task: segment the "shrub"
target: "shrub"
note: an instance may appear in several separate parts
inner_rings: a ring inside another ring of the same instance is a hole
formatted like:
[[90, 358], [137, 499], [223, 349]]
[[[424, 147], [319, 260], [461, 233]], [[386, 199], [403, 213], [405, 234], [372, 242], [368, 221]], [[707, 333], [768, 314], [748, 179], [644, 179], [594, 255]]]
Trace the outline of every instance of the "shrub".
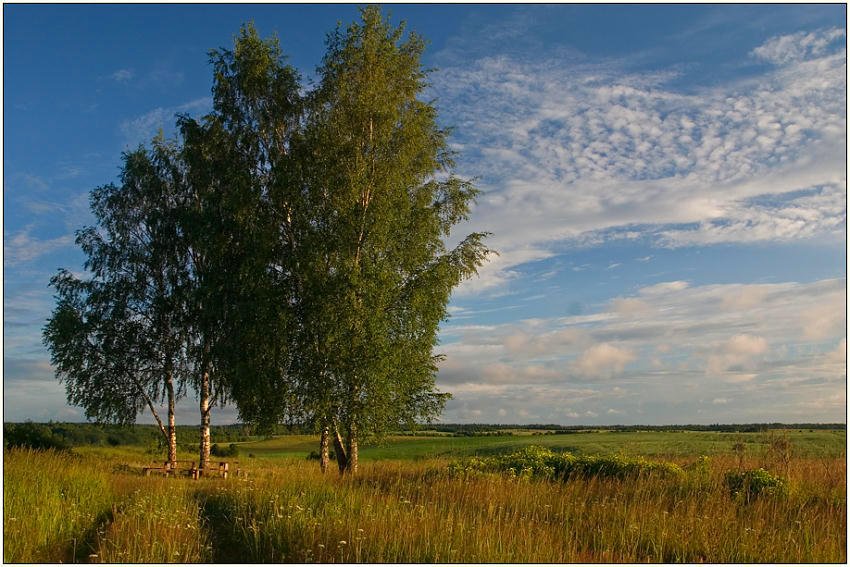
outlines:
[[740, 498], [747, 502], [764, 495], [780, 496], [786, 494], [787, 490], [785, 481], [779, 477], [770, 473], [762, 468], [740, 471], [728, 471], [725, 476], [725, 482], [733, 498]]
[[228, 448], [222, 448], [217, 445], [219, 444], [213, 444], [210, 449], [210, 454], [217, 457], [233, 457], [238, 456], [239, 452], [237, 445], [231, 443]]
[[555, 453], [548, 449], [538, 446], [528, 446], [512, 454], [490, 457], [480, 457], [452, 463], [449, 468], [450, 474], [461, 474], [468, 475], [472, 472], [501, 472], [522, 478], [560, 479], [567, 480], [572, 477], [587, 477], [626, 478], [650, 473], [678, 477], [684, 474], [683, 470], [673, 463], [649, 461], [641, 457], [627, 457], [618, 455], [606, 456], [576, 456], [569, 453]]
[[[320, 456], [319, 452], [315, 451], [311, 451], [307, 457], [305, 458], [308, 460], [320, 460]], [[336, 457], [334, 451], [329, 451], [328, 456], [329, 456], [329, 460], [335, 460]]]

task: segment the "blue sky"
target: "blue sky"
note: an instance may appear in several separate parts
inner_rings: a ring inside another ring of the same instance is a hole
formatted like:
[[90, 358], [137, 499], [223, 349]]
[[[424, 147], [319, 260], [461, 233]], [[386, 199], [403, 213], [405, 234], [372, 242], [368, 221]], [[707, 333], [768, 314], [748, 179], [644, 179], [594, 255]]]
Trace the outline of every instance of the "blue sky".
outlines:
[[[450, 320], [441, 327], [439, 387], [454, 394], [442, 419], [451, 422], [599, 424], [846, 420], [846, 16], [844, 5], [395, 5], [387, 8], [430, 42], [424, 63], [434, 71], [427, 97], [436, 98], [442, 125], [453, 125], [458, 174], [476, 178], [483, 193], [467, 224], [459, 226], [451, 242], [476, 229], [495, 233], [490, 244], [501, 253], [453, 295]], [[54, 303], [46, 283], [59, 266], [81, 273], [83, 257], [73, 242], [74, 231], [90, 222], [88, 191], [116, 179], [122, 151], [149, 141], [160, 127], [170, 133], [177, 111], [199, 116], [210, 109], [211, 76], [206, 51], [229, 43], [242, 22], [253, 20], [263, 36], [278, 32], [283, 48], [308, 83], [323, 55], [325, 33], [357, 16], [355, 5], [4, 5], [4, 420], [83, 420], [83, 410], [67, 405], [39, 336]], [[178, 423], [197, 423], [197, 406], [191, 395], [179, 405]], [[214, 424], [235, 421], [234, 408], [213, 411]]]

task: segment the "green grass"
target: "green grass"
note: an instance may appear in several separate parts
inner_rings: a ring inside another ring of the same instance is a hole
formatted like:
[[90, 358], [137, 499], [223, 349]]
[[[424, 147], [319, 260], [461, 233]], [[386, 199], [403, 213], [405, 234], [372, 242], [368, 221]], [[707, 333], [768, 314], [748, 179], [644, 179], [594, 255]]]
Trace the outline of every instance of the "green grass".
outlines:
[[[665, 457], [728, 454], [733, 443], [739, 440], [745, 444], [747, 455], [755, 456], [765, 453], [767, 436], [763, 433], [735, 433], [680, 431], [672, 432], [594, 432], [560, 435], [520, 435], [485, 437], [425, 437], [391, 436], [384, 444], [361, 446], [360, 457], [363, 461], [423, 459], [438, 457], [456, 457], [509, 453], [530, 445], [540, 445], [559, 452], [567, 451], [579, 454], [621, 454], [652, 457]], [[290, 457], [305, 457], [312, 451], [318, 451], [319, 436], [295, 435], [278, 437], [268, 440], [238, 444], [241, 454], [253, 453], [257, 457], [273, 458]], [[832, 457], [843, 455], [846, 444], [846, 432], [837, 430], [816, 430], [812, 432], [791, 430], [788, 434], [793, 446], [795, 455]]]
[[[18, 450], [4, 451], [4, 561], [9, 562], [394, 562], [399, 563], [486, 562], [846, 562], [846, 461], [843, 431], [789, 432], [792, 454], [789, 460], [768, 450], [768, 435], [703, 432], [593, 433], [491, 437], [395, 437], [383, 446], [364, 446], [361, 473], [355, 477], [321, 474], [317, 463], [303, 458], [318, 445], [316, 436], [288, 436], [240, 445], [240, 467], [249, 471], [248, 478], [190, 480], [141, 476], [141, 467], [161, 458], [140, 447], [86, 447], [70, 453]], [[782, 479], [783, 491], [767, 491], [753, 499], [731, 495], [728, 471], [748, 471], [763, 467]], [[476, 474], [456, 475], [450, 464], [471, 459], [487, 464]], [[563, 464], [582, 467], [582, 475], [535, 474]], [[672, 475], [654, 474], [659, 461], [673, 462], [685, 471]], [[638, 474], [607, 474], [612, 467], [638, 470]], [[509, 455], [533, 443], [543, 449]], [[732, 453], [735, 441], [744, 444], [744, 454]], [[510, 473], [516, 462], [530, 474]], [[568, 449], [576, 458], [561, 455]]]
[[91, 460], [61, 452], [29, 450], [4, 451], [4, 476], [3, 483], [4, 503], [4, 562], [69, 562], [86, 553], [94, 540], [97, 527], [105, 521], [115, 499], [112, 482], [113, 476], [108, 468], [101, 468]]

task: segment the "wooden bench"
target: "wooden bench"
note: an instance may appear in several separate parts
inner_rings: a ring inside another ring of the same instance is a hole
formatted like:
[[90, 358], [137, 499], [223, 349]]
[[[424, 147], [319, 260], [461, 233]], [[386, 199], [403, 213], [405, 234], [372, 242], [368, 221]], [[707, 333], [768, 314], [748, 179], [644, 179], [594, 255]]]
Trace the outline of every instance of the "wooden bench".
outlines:
[[[183, 470], [191, 475], [193, 470], [196, 470], [195, 461], [189, 460], [176, 460], [173, 467], [171, 461], [164, 461], [162, 466], [143, 467], [143, 472], [145, 476], [149, 476], [152, 471], [161, 472], [166, 476], [170, 474], [175, 475], [180, 471]], [[181, 465], [189, 465], [185, 466], [181, 467]]]
[[[197, 479], [203, 476], [208, 476], [214, 473], [218, 476], [226, 479], [228, 476], [230, 471], [229, 462], [225, 461], [218, 461], [217, 470], [212, 464], [207, 470], [193, 467], [191, 471], [191, 475], [193, 479]], [[240, 469], [241, 468], [235, 468], [236, 476], [247, 476], [247, 472]], [[233, 464], [238, 465], [239, 461], [234, 461]]]

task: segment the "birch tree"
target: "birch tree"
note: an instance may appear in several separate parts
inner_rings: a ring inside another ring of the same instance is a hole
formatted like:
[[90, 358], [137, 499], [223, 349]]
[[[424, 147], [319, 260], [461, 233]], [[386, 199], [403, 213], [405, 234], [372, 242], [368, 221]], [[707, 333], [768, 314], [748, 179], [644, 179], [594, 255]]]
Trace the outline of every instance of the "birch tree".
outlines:
[[[280, 186], [287, 186], [290, 139], [298, 129], [301, 109], [298, 74], [285, 63], [276, 38], [261, 39], [252, 25], [244, 25], [234, 40], [233, 49], [220, 48], [209, 52], [214, 72], [213, 111], [200, 122], [184, 116], [177, 121], [183, 141], [182, 153], [190, 202], [183, 221], [190, 247], [193, 279], [197, 285], [194, 297], [194, 323], [202, 367], [198, 375], [202, 422], [201, 461], [206, 463], [209, 453], [209, 406], [215, 395], [232, 394], [245, 421], [265, 421], [262, 416], [273, 411], [277, 420], [294, 406], [289, 386], [291, 381], [290, 356], [293, 331], [293, 274], [289, 255], [279, 251], [294, 244], [289, 226], [292, 216]], [[272, 199], [285, 199], [275, 208]]]
[[472, 233], [449, 251], [444, 242], [453, 226], [466, 219], [477, 191], [470, 182], [452, 176], [452, 153], [447, 143], [448, 130], [438, 127], [436, 104], [422, 100], [429, 73], [420, 65], [425, 41], [414, 33], [404, 36], [404, 25], [392, 26], [377, 7], [361, 9], [361, 21], [330, 33], [317, 89], [312, 93], [301, 154], [304, 190], [311, 201], [313, 270], [306, 279], [312, 290], [305, 310], [310, 322], [303, 326], [319, 334], [317, 355], [322, 371], [310, 385], [314, 406], [334, 433], [337, 454], [344, 471], [357, 472], [359, 443], [364, 434], [379, 435], [401, 424], [431, 419], [440, 413], [445, 397], [435, 388], [437, 332], [453, 288], [475, 273], [491, 252], [484, 244], [486, 233]]
[[[65, 384], [69, 403], [84, 407], [88, 418], [124, 424], [134, 423], [138, 412], [149, 408], [167, 442], [169, 462], [176, 461], [175, 403], [185, 392], [189, 371], [186, 349], [185, 304], [185, 253], [181, 245], [180, 229], [175, 215], [180, 173], [170, 166], [175, 149], [161, 138], [155, 139], [152, 151], [141, 149], [124, 154], [120, 185], [109, 184], [91, 191], [91, 206], [98, 224], [78, 231], [76, 241], [86, 255], [85, 267], [92, 275], [87, 279], [80, 279], [64, 269], [50, 280], [57, 293], [57, 305], [44, 330], [43, 339], [50, 352], [58, 376]], [[164, 402], [167, 407], [166, 426], [155, 406]]]

